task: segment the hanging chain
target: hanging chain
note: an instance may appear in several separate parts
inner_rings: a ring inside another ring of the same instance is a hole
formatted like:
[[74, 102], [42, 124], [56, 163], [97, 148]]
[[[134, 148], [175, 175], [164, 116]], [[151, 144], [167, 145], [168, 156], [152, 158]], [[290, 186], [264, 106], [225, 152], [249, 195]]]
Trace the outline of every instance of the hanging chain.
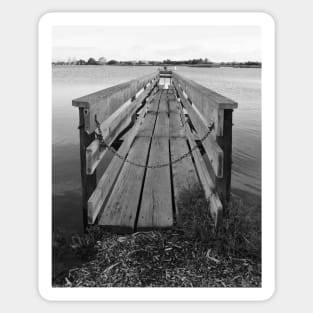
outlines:
[[[101, 149], [102, 148], [106, 148], [119, 158], [124, 161], [134, 166], [145, 168], [155, 169], [169, 166], [177, 163], [181, 161], [185, 158], [186, 158], [193, 153], [192, 152], [199, 148], [196, 144], [194, 147], [193, 147], [187, 152], [183, 154], [178, 158], [167, 163], [151, 165], [145, 165], [134, 162], [128, 159], [127, 160], [127, 155], [125, 156], [120, 155], [116, 150], [105, 142], [99, 121], [98, 121], [96, 116], [95, 115], [95, 120], [97, 132], [95, 132], [96, 136], [96, 137], [99, 141]], [[209, 127], [209, 129], [207, 133], [200, 140], [200, 142], [203, 142], [209, 135], [212, 131], [214, 127], [214, 123], [212, 123]]]

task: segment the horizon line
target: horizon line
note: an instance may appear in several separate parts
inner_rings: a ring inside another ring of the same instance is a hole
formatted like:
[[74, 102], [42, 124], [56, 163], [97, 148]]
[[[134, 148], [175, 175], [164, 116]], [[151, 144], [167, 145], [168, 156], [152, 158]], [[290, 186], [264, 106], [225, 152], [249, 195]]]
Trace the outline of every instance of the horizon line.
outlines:
[[[201, 60], [199, 59], [205, 60], [206, 58], [198, 58], [178, 59], [164, 59], [160, 60], [152, 59], [128, 59], [121, 60], [113, 58], [106, 58], [104, 57], [106, 61], [107, 62], [113, 60], [119, 62], [137, 62], [141, 61], [152, 62], [163, 62], [168, 60], [172, 62], [182, 62], [194, 60]], [[85, 58], [73, 57], [69, 57], [65, 58], [55, 59], [52, 58], [52, 62], [67, 62], [72, 61], [87, 60], [91, 58], [98, 60], [103, 57], [89, 57]], [[262, 61], [260, 60], [256, 60], [248, 59], [244, 61], [233, 60], [229, 61], [224, 60], [222, 61], [214, 61], [207, 58], [210, 63], [229, 63], [236, 62], [240, 63], [249, 62], [257, 62], [262, 63]]]

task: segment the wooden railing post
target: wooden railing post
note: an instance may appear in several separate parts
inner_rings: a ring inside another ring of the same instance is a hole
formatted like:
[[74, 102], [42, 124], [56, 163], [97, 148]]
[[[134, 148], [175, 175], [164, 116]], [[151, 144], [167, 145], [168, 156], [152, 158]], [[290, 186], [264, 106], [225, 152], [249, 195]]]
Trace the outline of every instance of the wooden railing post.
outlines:
[[95, 133], [89, 134], [85, 131], [84, 122], [84, 108], [79, 108], [79, 120], [80, 142], [80, 161], [81, 173], [82, 193], [83, 225], [84, 231], [88, 224], [88, 200], [91, 195], [96, 187], [97, 183], [96, 172], [95, 170], [93, 174], [89, 175], [86, 174], [86, 149], [91, 142], [95, 139]]
[[217, 142], [220, 146], [222, 148], [224, 157], [223, 160], [223, 178], [217, 178], [217, 190], [220, 196], [220, 197], [225, 209], [230, 199], [231, 183], [232, 157], [232, 117], [233, 109], [225, 109], [224, 111], [223, 134], [223, 136], [217, 136]]

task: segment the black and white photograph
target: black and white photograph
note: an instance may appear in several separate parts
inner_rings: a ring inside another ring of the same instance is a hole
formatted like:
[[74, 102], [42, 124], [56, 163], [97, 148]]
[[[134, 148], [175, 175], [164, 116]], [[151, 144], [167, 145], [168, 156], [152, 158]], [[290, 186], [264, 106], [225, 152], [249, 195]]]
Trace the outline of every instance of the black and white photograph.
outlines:
[[263, 0], [249, 1], [157, 0], [71, 0], [67, 1], [11, 0], [3, 3], [1, 23], [2, 114], [1, 193], [2, 220], [1, 229], [1, 312], [21, 312], [26, 309], [32, 312], [84, 313], [94, 311], [150, 313], [177, 312], [259, 313], [286, 312], [290, 310], [311, 311], [312, 227], [311, 193], [313, 165], [313, 151], [310, 139], [313, 111], [310, 99], [313, 46], [309, 40], [313, 22], [311, 16], [313, 3], [306, 1], [292, 2]]
[[310, 140], [313, 110], [310, 99], [313, 45], [310, 40], [312, 3], [308, 1], [292, 2], [263, 0], [249, 1], [157, 0], [113, 0], [27, 1], [12, 0], [3, 3], [1, 13], [2, 142], [1, 159], [2, 194], [1, 255], [1, 312], [19, 312], [28, 309], [34, 313], [104, 311], [120, 313], [212, 312], [268, 313], [301, 309], [312, 311], [310, 271], [312, 267], [312, 221], [311, 198], [313, 149]]
[[131, 25], [115, 23], [111, 25], [55, 25], [51, 27], [50, 65], [52, 109], [51, 262], [51, 288], [100, 287], [110, 289], [117, 287], [214, 288], [218, 289], [237, 288], [262, 289], [262, 60], [262, 25], [196, 24]]

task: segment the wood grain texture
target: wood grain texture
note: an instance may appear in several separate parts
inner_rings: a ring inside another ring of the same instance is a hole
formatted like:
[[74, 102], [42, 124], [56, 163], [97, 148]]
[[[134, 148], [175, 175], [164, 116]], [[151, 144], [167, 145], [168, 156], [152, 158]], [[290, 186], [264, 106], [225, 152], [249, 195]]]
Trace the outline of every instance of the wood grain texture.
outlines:
[[[171, 184], [170, 169], [169, 165], [165, 167], [152, 169], [147, 169], [138, 219], [137, 226], [138, 229], [147, 228], [170, 227], [173, 223], [173, 216], [172, 201]], [[168, 113], [167, 91], [162, 91], [158, 109], [158, 113], [151, 145], [148, 164], [151, 165], [169, 163], [169, 120]]]
[[169, 120], [168, 113], [163, 112], [159, 112], [157, 116], [156, 124], [153, 136], [157, 136], [169, 137]]
[[[137, 229], [150, 228], [158, 228], [169, 227], [173, 225], [172, 198], [171, 191], [170, 170], [169, 166], [155, 169], [147, 169], [142, 198], [137, 225]], [[169, 162], [169, 143], [167, 138], [161, 137], [153, 137], [151, 147], [149, 161], [149, 165], [161, 164]]]
[[[111, 227], [116, 227], [120, 229], [132, 231], [134, 229], [136, 217], [145, 170], [146, 169], [134, 166], [126, 162], [123, 167], [114, 187], [112, 193], [104, 210], [102, 215], [99, 220], [99, 224]], [[129, 160], [142, 164], [146, 164], [146, 162], [150, 141], [150, 139], [146, 137], [136, 138], [128, 157]]]
[[148, 106], [147, 113], [141, 126], [138, 132], [137, 137], [150, 137], [153, 135], [153, 131], [157, 115], [155, 114], [158, 110], [160, 100], [162, 92], [163, 91], [157, 91], [154, 97], [151, 101]]

